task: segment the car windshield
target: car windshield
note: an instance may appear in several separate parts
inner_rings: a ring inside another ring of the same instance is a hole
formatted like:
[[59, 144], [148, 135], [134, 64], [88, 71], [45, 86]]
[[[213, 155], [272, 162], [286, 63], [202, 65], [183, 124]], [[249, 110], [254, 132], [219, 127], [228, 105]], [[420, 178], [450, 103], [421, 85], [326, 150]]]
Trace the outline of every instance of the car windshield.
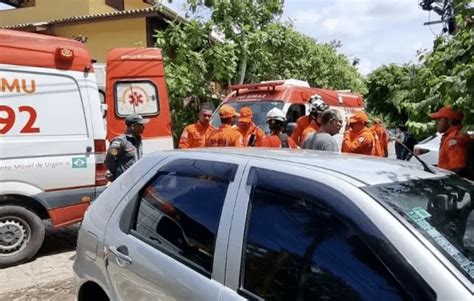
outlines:
[[[231, 106], [236, 109], [238, 113], [242, 107], [251, 107], [253, 114], [253, 122], [259, 127], [267, 133], [269, 132], [268, 124], [266, 122], [266, 115], [268, 111], [275, 107], [282, 109], [284, 104], [283, 101], [267, 100], [247, 100], [249, 101], [231, 102], [227, 102], [226, 104]], [[214, 114], [211, 122], [214, 127], [219, 127], [221, 123], [218, 114]]]
[[364, 189], [378, 200], [388, 205], [396, 211], [418, 231], [424, 236], [474, 284], [474, 185], [466, 180], [454, 176], [437, 179], [416, 180], [373, 186]]

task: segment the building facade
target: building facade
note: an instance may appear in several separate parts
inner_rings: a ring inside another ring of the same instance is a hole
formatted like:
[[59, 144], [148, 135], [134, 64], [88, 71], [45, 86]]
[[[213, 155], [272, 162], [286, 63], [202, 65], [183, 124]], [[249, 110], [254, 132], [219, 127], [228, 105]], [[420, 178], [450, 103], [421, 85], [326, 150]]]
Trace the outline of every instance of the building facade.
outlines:
[[163, 5], [154, 5], [154, 0], [3, 0], [2, 2], [14, 7], [14, 9], [0, 10], [0, 28], [34, 32], [74, 39], [84, 42], [95, 60], [100, 63], [105, 63], [107, 51], [112, 48], [125, 47], [152, 47], [154, 43], [154, 36], [156, 30], [163, 30], [166, 26], [166, 20], [172, 20], [177, 18], [183, 20], [177, 13]]

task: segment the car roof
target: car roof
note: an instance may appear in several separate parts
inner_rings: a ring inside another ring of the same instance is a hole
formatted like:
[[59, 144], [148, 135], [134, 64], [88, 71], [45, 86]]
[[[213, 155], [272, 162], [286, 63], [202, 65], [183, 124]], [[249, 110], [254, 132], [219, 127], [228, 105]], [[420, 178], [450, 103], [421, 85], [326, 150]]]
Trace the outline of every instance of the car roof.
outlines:
[[209, 154], [211, 159], [217, 157], [222, 158], [226, 156], [269, 161], [273, 164], [298, 164], [307, 168], [311, 168], [325, 171], [336, 176], [342, 176], [347, 181], [358, 186], [373, 185], [419, 179], [436, 178], [450, 174], [433, 167], [434, 173], [424, 171], [420, 163], [411, 163], [406, 161], [369, 156], [321, 151], [305, 150], [296, 150], [272, 148], [194, 148], [196, 149], [178, 150], [174, 150], [169, 152], [191, 152], [196, 153]]

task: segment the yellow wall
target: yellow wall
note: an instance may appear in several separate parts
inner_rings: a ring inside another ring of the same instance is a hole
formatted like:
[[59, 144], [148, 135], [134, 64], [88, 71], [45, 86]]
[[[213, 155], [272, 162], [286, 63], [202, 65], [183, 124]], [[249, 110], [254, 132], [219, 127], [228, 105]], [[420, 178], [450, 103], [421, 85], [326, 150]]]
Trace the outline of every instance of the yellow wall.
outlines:
[[[88, 0], [89, 2], [89, 13], [91, 14], [95, 14], [116, 11], [113, 8], [105, 4], [105, 0]], [[139, 9], [146, 8], [150, 7], [150, 5], [145, 3], [141, 0], [125, 0], [124, 5], [126, 10]]]
[[[143, 2], [142, 0], [125, 0], [125, 9], [127, 10], [136, 9], [147, 8], [152, 6], [148, 4]], [[166, 0], [161, 0], [164, 1], [168, 1]]]
[[122, 47], [146, 47], [146, 23], [145, 18], [139, 18], [135, 19], [131, 19], [84, 24], [70, 25], [61, 24], [55, 25], [53, 31], [55, 35], [67, 38], [80, 35], [88, 37], [86, 45], [92, 57], [101, 63], [105, 63], [108, 49]]
[[[19, 24], [43, 22], [70, 17], [111, 12], [116, 10], [105, 4], [105, 0], [36, 0], [36, 5], [33, 7], [5, 10], [0, 11], [0, 26], [15, 25]], [[125, 0], [125, 10], [151, 7], [150, 5], [145, 3], [141, 0]]]
[[13, 25], [27, 23], [33, 23], [42, 22], [69, 17], [83, 15], [87, 15], [89, 10], [88, 7], [88, 1], [80, 0], [36, 0], [36, 5], [33, 7], [22, 8], [18, 9], [4, 10], [0, 11], [0, 26]]

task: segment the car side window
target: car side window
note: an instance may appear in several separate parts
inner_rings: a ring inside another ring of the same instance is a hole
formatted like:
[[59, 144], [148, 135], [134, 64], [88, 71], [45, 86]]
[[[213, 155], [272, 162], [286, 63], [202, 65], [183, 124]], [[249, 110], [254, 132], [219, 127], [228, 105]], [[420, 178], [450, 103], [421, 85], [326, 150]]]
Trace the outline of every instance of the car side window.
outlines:
[[208, 276], [212, 273], [212, 268], [215, 244], [220, 217], [229, 184], [233, 179], [237, 165], [232, 164], [198, 160], [182, 160], [176, 161], [161, 169], [157, 175], [144, 188], [139, 199], [135, 220], [132, 227], [132, 233], [158, 249]]
[[321, 207], [317, 206], [315, 200], [290, 193], [285, 193], [284, 189], [276, 191], [258, 185], [253, 187], [248, 213], [245, 240], [243, 246], [243, 256], [241, 272], [241, 294], [248, 298], [258, 297], [270, 300], [401, 300], [409, 298], [394, 277], [358, 236], [347, 226], [335, 216]]

